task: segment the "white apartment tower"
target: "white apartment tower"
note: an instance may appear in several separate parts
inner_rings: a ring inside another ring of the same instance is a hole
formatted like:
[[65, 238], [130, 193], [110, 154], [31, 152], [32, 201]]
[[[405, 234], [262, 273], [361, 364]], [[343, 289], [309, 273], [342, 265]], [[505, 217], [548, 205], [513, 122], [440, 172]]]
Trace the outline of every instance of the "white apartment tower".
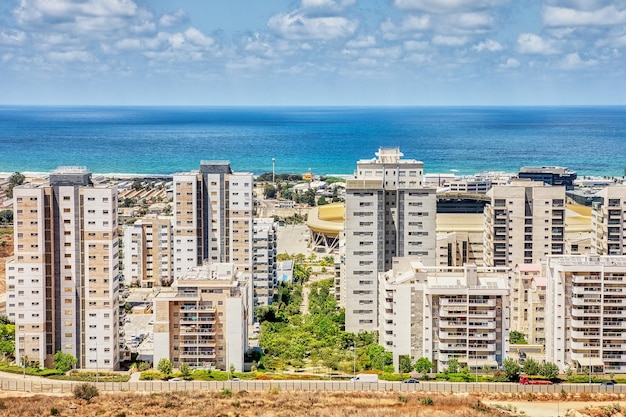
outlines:
[[380, 148], [374, 159], [358, 161], [355, 177], [346, 181], [345, 266], [344, 287], [347, 331], [355, 332], [376, 330], [378, 326], [378, 273], [391, 269], [393, 257], [418, 256], [425, 265], [435, 265], [436, 233], [436, 190], [423, 185], [423, 161], [400, 159], [403, 155], [398, 148]]
[[620, 185], [605, 187], [594, 196], [600, 198], [600, 201], [593, 203], [592, 216], [592, 251], [601, 255], [626, 255], [626, 237], [623, 232], [626, 227], [626, 186]]
[[225, 262], [234, 263], [247, 279], [252, 276], [253, 194], [253, 174], [232, 172], [229, 162], [215, 161], [202, 161], [199, 172], [177, 174], [173, 175], [174, 191], [174, 277], [182, 277], [187, 269], [201, 265], [205, 260], [212, 263]]
[[421, 357], [429, 358], [433, 363], [437, 372], [445, 370], [450, 360], [455, 359], [473, 369], [481, 369], [485, 366], [496, 369], [508, 352], [508, 331], [510, 323], [508, 268], [490, 268], [467, 265], [460, 267], [427, 267], [412, 258], [397, 258], [393, 270], [380, 274], [380, 314], [379, 343], [392, 353], [396, 370], [401, 356], [408, 355], [412, 362]]
[[249, 293], [253, 293], [255, 301], [251, 306], [271, 305], [274, 297], [274, 290], [277, 284], [276, 272], [277, 268], [276, 258], [277, 236], [277, 223], [271, 218], [254, 218], [253, 243], [253, 279], [254, 289]]
[[118, 255], [117, 216], [117, 189], [113, 187], [94, 187], [91, 181], [91, 174], [81, 167], [63, 167], [52, 173], [47, 184], [39, 185], [26, 185], [14, 188], [15, 253], [13, 260], [7, 263], [8, 312], [16, 324], [16, 358], [19, 362], [24, 357], [48, 367], [53, 367], [54, 354], [59, 350], [78, 358], [78, 367], [91, 369], [112, 370], [118, 368]]
[[624, 307], [626, 306], [626, 256], [602, 256], [589, 254], [574, 256], [550, 256], [547, 261], [547, 272], [546, 333], [550, 335], [546, 340], [546, 359], [557, 364], [563, 373], [568, 367], [582, 372], [586, 368], [593, 372], [618, 373], [626, 373], [626, 359], [624, 353], [626, 349], [626, 332]]
[[565, 218], [565, 186], [547, 186], [542, 183], [525, 180], [517, 180], [508, 185], [494, 187], [486, 193], [491, 198], [491, 202], [485, 206], [484, 247], [484, 266], [513, 266], [523, 263], [537, 263], [546, 259], [549, 254], [564, 254]]
[[171, 284], [173, 280], [172, 217], [151, 216], [137, 220], [134, 224], [123, 226], [123, 274], [126, 285], [136, 285], [146, 288], [158, 287]]

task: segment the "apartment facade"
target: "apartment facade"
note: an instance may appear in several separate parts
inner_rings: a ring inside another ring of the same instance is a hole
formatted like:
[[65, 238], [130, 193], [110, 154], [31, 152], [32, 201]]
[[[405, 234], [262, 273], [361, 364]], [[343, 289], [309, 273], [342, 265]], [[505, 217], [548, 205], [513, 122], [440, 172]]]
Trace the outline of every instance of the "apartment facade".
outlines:
[[602, 255], [626, 255], [626, 238], [624, 235], [624, 230], [626, 226], [626, 186], [618, 185], [605, 187], [593, 197], [598, 200], [592, 204], [592, 234], [591, 243], [593, 252]]
[[495, 186], [486, 194], [491, 198], [491, 202], [485, 206], [484, 216], [485, 220], [484, 231], [484, 266], [512, 266], [523, 263], [537, 263], [545, 260], [548, 255], [564, 254], [565, 226], [565, 186], [548, 186], [538, 182], [517, 180], [506, 186]]
[[240, 274], [233, 263], [207, 263], [201, 266], [192, 268], [174, 282], [170, 288], [164, 289], [153, 299], [154, 317], [154, 364], [163, 358], [168, 358], [176, 369], [183, 363], [196, 367], [214, 367], [226, 371], [232, 364], [237, 371], [242, 371], [244, 364], [244, 354], [248, 344], [247, 323], [248, 287], [241, 279]]
[[379, 343], [392, 353], [396, 370], [400, 356], [409, 355], [412, 362], [423, 356], [432, 361], [437, 372], [445, 371], [451, 359], [455, 359], [473, 369], [494, 368], [500, 366], [509, 349], [508, 334], [510, 323], [510, 307], [509, 268], [486, 268], [467, 265], [460, 267], [427, 267], [415, 259], [398, 258], [394, 269], [380, 275], [380, 318]]
[[123, 226], [123, 272], [125, 285], [137, 285], [144, 288], [150, 288], [172, 284], [174, 275], [173, 266], [174, 251], [172, 245], [173, 241], [172, 228], [172, 217], [150, 216], [137, 220], [134, 224]]
[[556, 363], [562, 372], [568, 369], [576, 369], [580, 372], [590, 368], [593, 373], [626, 373], [626, 358], [624, 354], [626, 347], [626, 316], [624, 308], [626, 304], [626, 256], [603, 256], [589, 254], [577, 256], [550, 256], [547, 261], [547, 278], [546, 333], [551, 335], [546, 341], [546, 356], [548, 361]]
[[233, 172], [228, 162], [218, 161], [202, 161], [199, 172], [177, 174], [173, 175], [174, 193], [174, 245], [176, 250], [174, 260], [176, 277], [182, 276], [188, 268], [201, 265], [205, 260], [212, 262], [231, 262], [238, 266], [244, 275], [252, 276], [251, 264], [253, 216], [253, 174]]
[[38, 185], [25, 185], [14, 188], [15, 253], [13, 259], [7, 263], [7, 311], [16, 324], [16, 358], [19, 363], [25, 357], [47, 367], [53, 367], [54, 355], [59, 350], [78, 358], [78, 367], [90, 369], [113, 370], [118, 368], [118, 284], [117, 191], [116, 187], [93, 187], [90, 172], [80, 167], [63, 167], [50, 174], [49, 183]]
[[512, 318], [511, 330], [515, 330], [524, 334], [528, 344], [535, 345], [544, 345], [546, 340], [546, 310], [546, 293], [547, 281], [542, 264], [517, 264], [513, 270], [511, 286]]
[[378, 273], [391, 269], [393, 257], [418, 256], [425, 264], [434, 265], [436, 245], [436, 189], [423, 186], [423, 163], [412, 159], [404, 160], [400, 158], [404, 155], [396, 148], [381, 148], [374, 159], [358, 161], [355, 177], [346, 181], [345, 266], [344, 286], [346, 317], [346, 331], [356, 332], [377, 330], [378, 324]]
[[253, 291], [250, 292], [254, 299], [250, 305], [254, 307], [263, 305], [266, 306], [272, 304], [276, 286], [277, 286], [277, 263], [276, 259], [277, 251], [277, 224], [273, 218], [254, 218], [253, 235]]
[[436, 257], [438, 266], [462, 266], [465, 264], [474, 264], [481, 267], [483, 263], [483, 226], [484, 222], [482, 214], [474, 213], [437, 213], [436, 227], [437, 233], [437, 242]]

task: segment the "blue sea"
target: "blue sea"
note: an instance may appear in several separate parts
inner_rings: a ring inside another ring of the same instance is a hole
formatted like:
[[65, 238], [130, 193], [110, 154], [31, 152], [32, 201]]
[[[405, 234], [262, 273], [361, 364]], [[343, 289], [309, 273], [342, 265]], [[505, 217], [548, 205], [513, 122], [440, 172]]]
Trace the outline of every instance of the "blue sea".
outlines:
[[379, 147], [399, 147], [406, 157], [423, 161], [426, 173], [456, 172], [461, 175], [487, 171], [517, 172], [521, 166], [538, 165], [567, 166], [582, 175], [623, 176], [626, 165], [626, 107], [364, 107], [360, 108], [340, 107], [26, 107], [0, 106], [0, 172], [29, 171], [48, 172], [59, 166], [74, 165], [85, 166], [94, 173], [168, 174], [198, 169], [201, 160], [229, 160], [234, 170], [258, 173], [271, 172], [274, 157], [276, 173], [353, 174], [357, 160], [373, 158]]

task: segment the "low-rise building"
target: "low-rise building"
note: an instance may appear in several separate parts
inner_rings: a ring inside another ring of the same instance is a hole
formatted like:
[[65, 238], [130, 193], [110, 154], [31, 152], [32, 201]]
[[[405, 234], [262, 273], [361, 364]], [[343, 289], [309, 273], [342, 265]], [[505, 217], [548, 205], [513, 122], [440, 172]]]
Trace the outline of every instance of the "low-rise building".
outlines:
[[163, 358], [168, 358], [176, 369], [184, 362], [193, 367], [215, 367], [222, 370], [228, 370], [232, 364], [237, 371], [243, 371], [244, 356], [248, 343], [248, 286], [241, 279], [241, 274], [232, 263], [214, 263], [192, 268], [174, 282], [170, 288], [164, 288], [153, 300], [154, 316], [154, 363], [156, 364]]
[[623, 353], [626, 349], [626, 314], [624, 310], [626, 303], [626, 256], [612, 256], [583, 255], [579, 256], [552, 256], [547, 259], [546, 334], [550, 335], [546, 340], [546, 357], [548, 361], [556, 363], [562, 372], [568, 369], [576, 369], [581, 372], [591, 367], [591, 372], [626, 373], [626, 359]]
[[432, 361], [437, 372], [444, 370], [451, 360], [455, 359], [473, 369], [494, 368], [501, 364], [508, 351], [508, 330], [510, 326], [509, 268], [489, 268], [466, 265], [462, 267], [427, 267], [415, 259], [407, 258], [394, 258], [394, 269], [379, 275], [380, 296], [379, 328], [379, 343], [392, 353], [397, 370], [400, 356], [409, 355], [412, 361], [424, 356]]

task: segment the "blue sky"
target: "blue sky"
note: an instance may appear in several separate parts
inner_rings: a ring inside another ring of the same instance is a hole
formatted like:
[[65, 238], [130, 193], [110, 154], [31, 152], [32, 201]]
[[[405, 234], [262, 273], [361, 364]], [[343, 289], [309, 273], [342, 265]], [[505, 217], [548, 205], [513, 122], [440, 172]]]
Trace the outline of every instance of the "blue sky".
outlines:
[[525, 105], [626, 104], [626, 1], [586, 0], [107, 0], [1, 0], [0, 15], [0, 104], [240, 105]]

